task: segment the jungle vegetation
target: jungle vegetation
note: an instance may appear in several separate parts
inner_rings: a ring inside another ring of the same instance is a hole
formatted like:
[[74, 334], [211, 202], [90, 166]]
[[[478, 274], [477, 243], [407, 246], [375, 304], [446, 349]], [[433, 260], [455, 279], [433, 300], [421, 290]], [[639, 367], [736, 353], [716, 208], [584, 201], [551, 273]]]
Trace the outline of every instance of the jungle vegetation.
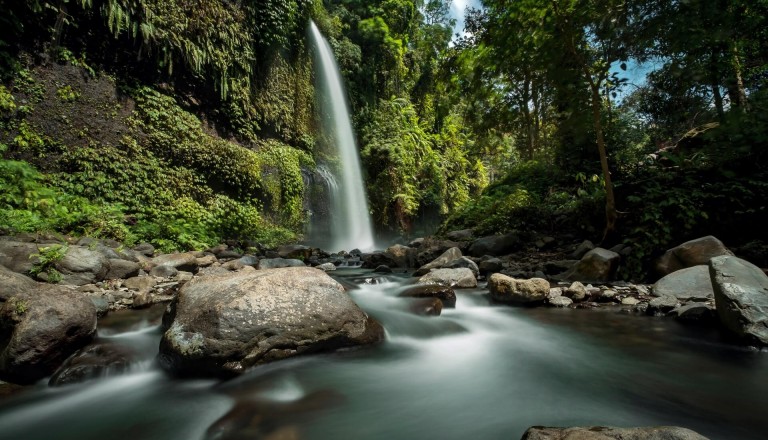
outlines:
[[200, 247], [228, 239], [249, 240], [268, 246], [300, 239], [307, 219], [302, 171], [333, 160], [318, 128], [310, 48], [305, 32], [313, 19], [332, 45], [348, 87], [374, 221], [379, 230], [414, 235], [427, 218], [440, 218], [440, 232], [472, 227], [479, 235], [521, 230], [632, 245], [636, 274], [648, 257], [679, 241], [710, 233], [734, 245], [765, 249], [768, 121], [768, 2], [764, 0], [554, 0], [482, 1], [482, 8], [465, 10], [466, 28], [455, 33], [449, 0], [49, 0], [4, 2], [0, 25], [0, 228], [7, 232], [54, 231], [114, 238], [130, 243], [146, 239], [168, 250]]

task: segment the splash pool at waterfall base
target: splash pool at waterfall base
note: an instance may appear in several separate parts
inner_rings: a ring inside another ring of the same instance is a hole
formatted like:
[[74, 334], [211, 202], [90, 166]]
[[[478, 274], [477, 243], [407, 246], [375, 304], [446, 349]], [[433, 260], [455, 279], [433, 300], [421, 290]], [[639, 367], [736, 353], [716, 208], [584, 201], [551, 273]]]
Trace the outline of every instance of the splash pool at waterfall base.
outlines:
[[517, 308], [490, 304], [485, 288], [458, 290], [456, 309], [444, 309], [441, 317], [424, 317], [408, 312], [408, 299], [396, 297], [413, 279], [404, 275], [378, 275], [362, 269], [342, 269], [332, 275], [347, 284], [355, 301], [385, 326], [388, 339], [381, 345], [362, 349], [307, 356], [258, 367], [235, 380], [178, 380], [165, 375], [154, 362], [160, 337], [159, 320], [162, 308], [111, 314], [99, 322], [99, 341], [120, 345], [137, 353], [135, 365], [120, 374], [75, 385], [48, 388], [46, 380], [0, 402], [0, 437], [4, 439], [148, 439], [167, 440], [212, 439], [517, 439], [531, 425], [566, 426], [604, 425], [617, 426], [675, 425], [690, 428], [712, 439], [764, 439], [768, 428], [768, 353], [727, 344], [715, 330], [684, 326], [670, 319], [622, 314], [620, 307], [585, 310], [542, 308]]

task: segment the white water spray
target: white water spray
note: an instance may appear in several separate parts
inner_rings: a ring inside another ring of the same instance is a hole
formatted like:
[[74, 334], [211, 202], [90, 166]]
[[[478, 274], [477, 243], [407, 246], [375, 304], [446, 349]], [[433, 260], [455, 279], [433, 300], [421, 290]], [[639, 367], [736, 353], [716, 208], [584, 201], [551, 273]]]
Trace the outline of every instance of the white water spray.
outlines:
[[338, 188], [333, 191], [333, 215], [331, 229], [330, 251], [355, 249], [370, 250], [375, 246], [366, 195], [364, 189], [357, 148], [340, 73], [330, 46], [315, 24], [311, 22], [311, 37], [315, 46], [315, 59], [319, 67], [317, 87], [324, 99], [319, 99], [322, 113], [330, 115], [330, 120], [324, 118], [323, 123], [338, 151], [341, 174]]

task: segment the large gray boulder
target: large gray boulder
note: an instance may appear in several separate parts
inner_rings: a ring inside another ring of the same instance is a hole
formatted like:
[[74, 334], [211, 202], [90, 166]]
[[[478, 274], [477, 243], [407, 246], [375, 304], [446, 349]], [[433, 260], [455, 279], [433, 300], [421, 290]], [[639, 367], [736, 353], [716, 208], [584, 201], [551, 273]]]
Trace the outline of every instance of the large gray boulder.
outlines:
[[69, 246], [64, 257], [59, 261], [55, 263], [55, 267], [62, 275], [61, 283], [72, 285], [84, 285], [104, 280], [110, 268], [109, 261], [102, 253], [80, 246]]
[[347, 294], [342, 286], [321, 270], [307, 267], [249, 270], [200, 277], [186, 283], [170, 306], [163, 319], [166, 330], [161, 340], [159, 361], [164, 368], [178, 375], [191, 376], [231, 376], [240, 374], [249, 367], [303, 354], [340, 348], [375, 343], [383, 339], [384, 334], [382, 326], [362, 311]]
[[528, 429], [523, 435], [521, 440], [708, 440], [707, 438], [689, 429], [671, 426], [651, 427], [620, 428], [599, 426], [587, 427], [573, 427], [565, 428], [536, 426]]
[[479, 270], [478, 266], [474, 261], [467, 257], [461, 257], [447, 263], [443, 268], [449, 269], [462, 268], [467, 268], [471, 270], [476, 279], [479, 275]]
[[735, 335], [748, 341], [768, 346], [768, 276], [758, 267], [742, 259], [732, 256], [720, 256], [711, 259], [709, 265], [713, 285], [717, 315], [724, 326]]
[[542, 303], [548, 298], [550, 291], [550, 285], [548, 281], [540, 278], [536, 278], [520, 280], [498, 273], [491, 275], [488, 281], [488, 286], [491, 299], [498, 302], [513, 304], [531, 304]]
[[467, 268], [458, 268], [454, 269], [434, 269], [418, 279], [417, 284], [434, 284], [459, 288], [472, 288], [477, 287], [477, 280], [473, 272]]
[[187, 252], [183, 253], [164, 254], [154, 257], [151, 261], [154, 266], [165, 266], [174, 268], [179, 271], [196, 272], [198, 268], [197, 257], [192, 253]]
[[577, 264], [570, 270], [565, 273], [564, 279], [571, 281], [608, 281], [613, 279], [618, 268], [620, 259], [620, 255], [612, 251], [601, 248], [596, 248], [587, 252]]
[[438, 257], [430, 262], [426, 264], [421, 266], [414, 274], [414, 276], [422, 276], [428, 273], [431, 269], [444, 268], [451, 262], [462, 257], [462, 251], [457, 247], [452, 247], [446, 251]]
[[0, 266], [0, 380], [14, 383], [25, 384], [33, 383], [53, 373], [69, 356], [92, 340], [96, 331], [97, 315], [96, 308], [87, 296], [61, 286], [39, 283]]
[[704, 265], [699, 265], [676, 271], [665, 276], [654, 284], [652, 289], [654, 296], [673, 296], [681, 300], [705, 301], [714, 298], [714, 292], [708, 266]]
[[0, 266], [3, 266], [12, 271], [18, 273], [27, 273], [40, 261], [35, 255], [40, 252], [37, 244], [8, 240], [0, 240]]
[[299, 267], [307, 267], [303, 261], [296, 259], [272, 258], [267, 258], [259, 260], [258, 265], [258, 269], [274, 269], [278, 268]]
[[720, 240], [713, 236], [707, 236], [686, 242], [668, 250], [657, 261], [655, 267], [659, 275], [663, 276], [681, 269], [698, 265], [706, 265], [712, 257], [726, 255], [733, 255]]
[[437, 240], [433, 238], [429, 238], [422, 241], [419, 247], [415, 249], [416, 255], [416, 266], [421, 266], [427, 264], [435, 259], [448, 250], [454, 247], [461, 249], [467, 243], [462, 243], [449, 240]]
[[134, 277], [139, 274], [141, 267], [138, 263], [122, 259], [109, 259], [109, 270], [104, 279], [124, 279]]
[[468, 250], [469, 255], [476, 257], [480, 257], [485, 255], [498, 256], [505, 255], [515, 251], [521, 246], [521, 240], [518, 233], [513, 232], [503, 235], [488, 236], [476, 239], [470, 246]]

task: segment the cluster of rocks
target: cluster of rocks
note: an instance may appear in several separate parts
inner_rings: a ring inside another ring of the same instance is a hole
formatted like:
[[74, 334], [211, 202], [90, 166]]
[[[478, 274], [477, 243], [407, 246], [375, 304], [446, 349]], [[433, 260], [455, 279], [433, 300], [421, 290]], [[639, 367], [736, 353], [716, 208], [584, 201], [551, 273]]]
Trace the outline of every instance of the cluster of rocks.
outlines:
[[[613, 281], [621, 260], [631, 249], [622, 245], [609, 249], [598, 248], [589, 242], [583, 242], [568, 254], [561, 252], [566, 258], [537, 262], [534, 270], [521, 271], [514, 263], [523, 244], [516, 233], [474, 239], [470, 230], [449, 232], [445, 241], [432, 238], [415, 240], [407, 245], [395, 245], [384, 251], [361, 255], [363, 266], [382, 271], [392, 268], [415, 269], [414, 275], [419, 277], [418, 283], [438, 285], [451, 289], [477, 287], [477, 279], [486, 280], [490, 298], [499, 303], [530, 306], [547, 305], [557, 307], [588, 308], [619, 304], [627, 311], [657, 316], [671, 316], [683, 323], [721, 325], [731, 334], [748, 343], [768, 346], [768, 278], [763, 270], [748, 262], [736, 257], [717, 238], [709, 236], [689, 241], [667, 251], [656, 263], [656, 268], [662, 278], [652, 285]], [[426, 314], [439, 314], [439, 304], [423, 303], [424, 309], [416, 308]], [[535, 247], [543, 247], [552, 241], [543, 239]]]
[[[333, 256], [304, 246], [286, 246], [273, 250], [246, 254], [230, 246], [222, 245], [203, 251], [156, 255], [153, 246], [144, 243], [129, 250], [115, 242], [84, 238], [75, 242], [66, 241], [59, 237], [0, 237], [0, 380], [27, 385], [52, 375], [51, 385], [60, 385], [94, 377], [109, 369], [116, 372], [128, 367], [130, 355], [94, 340], [98, 317], [116, 309], [145, 307], [160, 302], [169, 302], [164, 318], [159, 360], [166, 369], [179, 375], [228, 376], [240, 373], [251, 366], [300, 354], [369, 344], [381, 341], [385, 335], [382, 326], [362, 311], [345, 292], [344, 287], [321, 270], [307, 266], [304, 261], [313, 260], [322, 269], [331, 270]], [[59, 246], [60, 258], [46, 261], [46, 271], [38, 271], [48, 247]], [[54, 269], [61, 279], [57, 284], [45, 282]], [[343, 264], [350, 259], [348, 254], [337, 263]]]

